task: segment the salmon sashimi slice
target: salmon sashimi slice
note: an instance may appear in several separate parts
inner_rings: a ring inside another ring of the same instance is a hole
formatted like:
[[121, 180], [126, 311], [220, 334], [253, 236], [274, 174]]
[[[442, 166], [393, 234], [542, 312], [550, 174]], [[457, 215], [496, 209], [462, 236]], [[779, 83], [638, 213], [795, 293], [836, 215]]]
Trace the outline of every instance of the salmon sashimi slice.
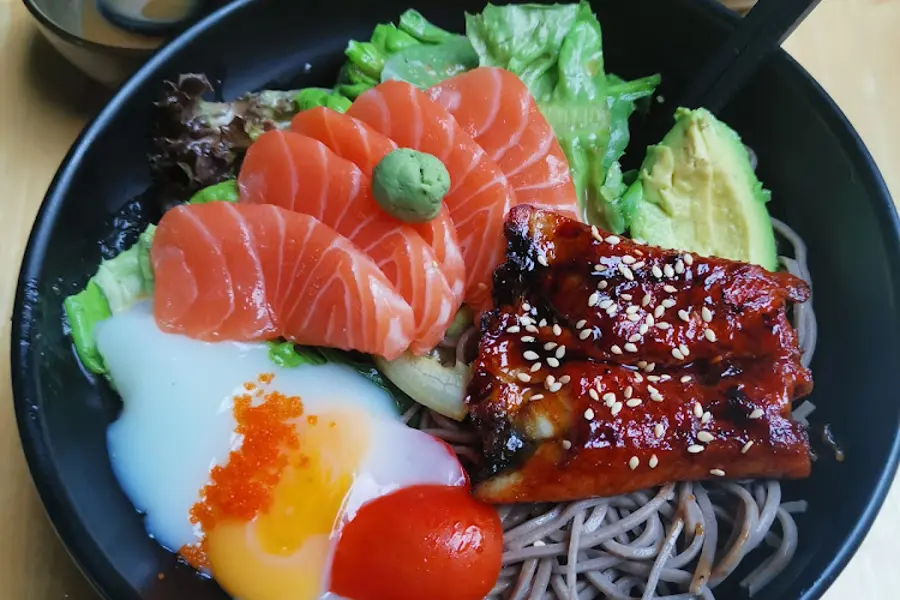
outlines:
[[[339, 112], [323, 107], [318, 107], [298, 113], [291, 122], [291, 130], [322, 142], [334, 153], [354, 163], [370, 179], [374, 168], [383, 157], [398, 147], [393, 140], [383, 135], [364, 122]], [[454, 224], [445, 204], [436, 218], [426, 223], [409, 223], [432, 248], [455, 297], [462, 299], [465, 281], [465, 268]]]
[[478, 311], [491, 306], [492, 270], [502, 262], [504, 253], [503, 220], [507, 212], [516, 202], [514, 193], [501, 169], [457, 123], [447, 110], [431, 100], [413, 85], [399, 81], [387, 81], [362, 94], [346, 113], [365, 122], [401, 146], [432, 154], [444, 163], [450, 175], [451, 187], [444, 200], [455, 224], [466, 268], [465, 302]]
[[346, 238], [313, 217], [274, 206], [216, 202], [199, 205], [182, 205], [167, 212], [159, 223], [150, 253], [155, 276], [154, 316], [161, 330], [208, 341], [221, 340], [254, 341], [283, 337], [299, 344], [361, 351], [394, 359], [408, 348], [415, 330], [413, 310], [373, 261]]
[[454, 295], [430, 245], [414, 228], [384, 212], [372, 197], [370, 180], [355, 164], [338, 156], [317, 140], [292, 132], [272, 131], [264, 134], [249, 148], [239, 175], [240, 201], [254, 204], [270, 204], [313, 216], [349, 239], [363, 252], [370, 256], [412, 308], [416, 319], [416, 329], [410, 349], [415, 353], [420, 354], [432, 349], [443, 337], [461, 302], [460, 295]]
[[480, 67], [446, 80], [428, 90], [428, 96], [443, 106], [461, 126], [501, 168], [515, 192], [517, 204], [529, 204], [573, 218], [578, 218], [577, 194], [571, 177], [567, 160], [551, 126], [541, 112], [525, 84], [510, 71], [494, 67]]

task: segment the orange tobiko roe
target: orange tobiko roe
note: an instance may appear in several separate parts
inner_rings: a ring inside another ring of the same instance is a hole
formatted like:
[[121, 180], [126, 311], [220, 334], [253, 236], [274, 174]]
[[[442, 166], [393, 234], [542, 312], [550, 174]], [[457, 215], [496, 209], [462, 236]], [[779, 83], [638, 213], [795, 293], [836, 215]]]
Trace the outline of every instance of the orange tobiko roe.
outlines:
[[[191, 523], [200, 525], [204, 532], [209, 532], [222, 520], [237, 520], [249, 522], [271, 505], [273, 491], [278, 484], [288, 461], [285, 450], [295, 450], [300, 447], [296, 427], [291, 421], [303, 415], [303, 406], [299, 397], [287, 396], [276, 391], [264, 393], [262, 402], [255, 406], [249, 393], [235, 398], [233, 412], [237, 425], [235, 432], [243, 436], [242, 446], [230, 453], [226, 465], [213, 467], [210, 473], [210, 483], [200, 491], [200, 501], [193, 506], [190, 512]], [[182, 547], [178, 552], [186, 562], [198, 569], [209, 567], [206, 555], [206, 538], [199, 543]], [[258, 379], [259, 384], [270, 384], [274, 374], [261, 374]], [[256, 383], [248, 382], [243, 387], [248, 390], [255, 389]]]

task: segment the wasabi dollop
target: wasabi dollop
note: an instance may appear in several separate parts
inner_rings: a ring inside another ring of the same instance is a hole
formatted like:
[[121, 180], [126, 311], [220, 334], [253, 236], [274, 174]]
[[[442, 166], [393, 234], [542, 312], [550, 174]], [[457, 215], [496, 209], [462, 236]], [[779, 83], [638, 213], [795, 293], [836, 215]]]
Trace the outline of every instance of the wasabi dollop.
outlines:
[[376, 166], [373, 172], [372, 184], [373, 194], [378, 203], [386, 212], [403, 221], [417, 223], [430, 221], [440, 213], [442, 200], [450, 188], [450, 176], [444, 164], [432, 155], [405, 148], [401, 148], [393, 151], [385, 156]]

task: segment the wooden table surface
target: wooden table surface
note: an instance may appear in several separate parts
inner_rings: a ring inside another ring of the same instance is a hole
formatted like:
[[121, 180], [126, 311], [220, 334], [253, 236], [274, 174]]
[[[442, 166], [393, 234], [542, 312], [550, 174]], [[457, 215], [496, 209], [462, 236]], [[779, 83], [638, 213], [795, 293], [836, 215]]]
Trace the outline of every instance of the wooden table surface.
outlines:
[[[24, 461], [15, 424], [9, 387], [9, 320], [20, 259], [36, 211], [57, 166], [88, 118], [102, 106], [107, 94], [76, 72], [41, 39], [20, 0], [0, 0], [0, 531], [0, 598], [7, 600], [98, 600], [63, 550], [46, 519]], [[900, 37], [896, 33], [900, 20], [900, 0], [825, 0], [785, 45], [824, 85], [856, 126], [878, 162], [896, 198], [900, 199], [900, 116], [897, 100], [900, 90]], [[826, 600], [896, 598], [900, 577], [894, 551], [900, 538], [900, 484], [896, 483], [882, 511], [858, 554], [826, 595]]]

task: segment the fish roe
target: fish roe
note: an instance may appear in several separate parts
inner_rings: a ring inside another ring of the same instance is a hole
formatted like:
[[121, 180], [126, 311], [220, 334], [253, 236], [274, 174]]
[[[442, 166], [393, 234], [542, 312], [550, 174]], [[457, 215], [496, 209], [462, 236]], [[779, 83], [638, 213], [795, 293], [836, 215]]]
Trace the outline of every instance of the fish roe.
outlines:
[[[284, 469], [288, 464], [287, 451], [299, 449], [299, 441], [295, 425], [292, 421], [303, 414], [303, 407], [299, 397], [285, 395], [277, 391], [269, 391], [264, 394], [262, 402], [255, 405], [250, 394], [235, 396], [233, 412], [237, 425], [235, 431], [244, 437], [240, 448], [232, 451], [225, 465], [212, 467], [210, 474], [210, 483], [200, 490], [200, 501], [191, 508], [190, 521], [207, 533], [223, 520], [251, 521], [271, 505], [273, 492], [280, 480]], [[187, 563], [199, 569], [207, 566], [204, 538], [199, 544], [183, 546], [179, 552]], [[271, 383], [274, 374], [261, 374], [258, 381], [263, 384]]]

